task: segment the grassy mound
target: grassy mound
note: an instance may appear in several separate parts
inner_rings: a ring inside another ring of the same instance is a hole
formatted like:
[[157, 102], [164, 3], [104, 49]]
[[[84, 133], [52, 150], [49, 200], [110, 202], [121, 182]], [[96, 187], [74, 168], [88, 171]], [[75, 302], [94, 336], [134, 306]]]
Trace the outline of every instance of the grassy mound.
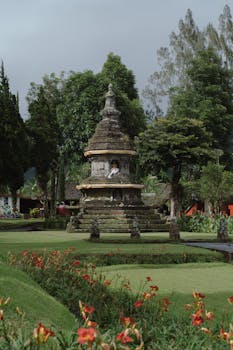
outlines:
[[46, 292], [26, 274], [19, 270], [1, 263], [0, 266], [0, 297], [10, 297], [10, 301], [7, 314], [9, 315], [12, 320], [16, 319], [16, 313], [15, 311], [17, 306], [26, 313], [26, 319], [30, 324], [30, 329], [37, 325], [38, 321], [48, 325], [52, 324], [68, 330], [75, 326], [75, 317], [68, 311], [69, 310], [57, 301]]

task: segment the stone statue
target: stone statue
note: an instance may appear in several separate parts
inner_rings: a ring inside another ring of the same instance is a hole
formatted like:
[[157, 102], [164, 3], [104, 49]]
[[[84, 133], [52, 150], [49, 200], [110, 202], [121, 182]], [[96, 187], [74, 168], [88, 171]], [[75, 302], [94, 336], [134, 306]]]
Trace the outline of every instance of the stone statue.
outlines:
[[137, 216], [135, 215], [133, 219], [132, 226], [131, 234], [131, 238], [140, 238], [140, 234], [139, 221]]
[[84, 212], [82, 208], [79, 213], [75, 216], [76, 215], [72, 215], [70, 218], [70, 220], [67, 224], [66, 230], [68, 233], [72, 233], [76, 232], [76, 230], [79, 226], [80, 222], [80, 218], [81, 218]]
[[110, 172], [108, 176], [108, 178], [111, 178], [120, 173], [120, 171], [118, 163], [115, 161], [112, 163], [112, 167]]
[[90, 239], [98, 239], [100, 238], [99, 225], [99, 224], [97, 219], [93, 219], [91, 223], [91, 230]]

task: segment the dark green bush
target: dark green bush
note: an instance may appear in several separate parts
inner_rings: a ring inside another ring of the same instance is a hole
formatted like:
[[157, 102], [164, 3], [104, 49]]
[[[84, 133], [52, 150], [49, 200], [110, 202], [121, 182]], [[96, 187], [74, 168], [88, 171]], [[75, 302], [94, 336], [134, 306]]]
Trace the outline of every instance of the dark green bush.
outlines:
[[189, 253], [163, 254], [125, 254], [127, 253], [122, 254], [116, 253], [118, 254], [90, 254], [88, 255], [82, 254], [78, 256], [88, 262], [92, 262], [98, 266], [114, 265], [123, 264], [178, 264], [196, 262], [207, 262], [224, 261], [224, 257], [221, 253], [217, 254], [216, 253], [205, 255], [207, 254], [193, 253]]

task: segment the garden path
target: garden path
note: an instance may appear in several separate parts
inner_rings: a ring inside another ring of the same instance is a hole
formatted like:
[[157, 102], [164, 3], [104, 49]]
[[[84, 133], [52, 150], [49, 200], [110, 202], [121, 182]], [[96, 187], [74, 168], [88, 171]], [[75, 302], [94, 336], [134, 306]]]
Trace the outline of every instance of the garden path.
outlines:
[[185, 243], [185, 245], [191, 246], [204, 248], [213, 250], [220, 251], [228, 253], [233, 253], [233, 243], [219, 243], [201, 242], [188, 242], [190, 243]]

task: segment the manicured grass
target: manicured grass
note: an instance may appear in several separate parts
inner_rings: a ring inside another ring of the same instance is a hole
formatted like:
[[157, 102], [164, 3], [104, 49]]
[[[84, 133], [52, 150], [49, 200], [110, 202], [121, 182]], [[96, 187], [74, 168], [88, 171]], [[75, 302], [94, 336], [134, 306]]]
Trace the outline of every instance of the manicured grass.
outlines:
[[[120, 265], [107, 267], [102, 270], [111, 278], [119, 273], [130, 278], [134, 291], [137, 291], [147, 275], [153, 277], [153, 284], [159, 285], [161, 295], [165, 295], [172, 299], [172, 308], [176, 314], [184, 311], [184, 304], [190, 302], [192, 298], [191, 294], [193, 290], [198, 290], [203, 293], [207, 293], [209, 305], [211, 309], [221, 310], [225, 307], [229, 307], [226, 302], [227, 297], [233, 294], [233, 283], [230, 278], [233, 268], [231, 265], [220, 263], [214, 263], [206, 264], [165, 265]], [[13, 253], [19, 253], [24, 250], [37, 251], [45, 248], [48, 250], [64, 250], [70, 247], [75, 247], [77, 252], [81, 254], [106, 254], [110, 253], [117, 254], [159, 254], [163, 255], [170, 254], [189, 254], [193, 253], [200, 254], [213, 255], [217, 257], [222, 257], [220, 253], [213, 252], [205, 249], [193, 247], [188, 247], [181, 244], [159, 243], [124, 243], [124, 240], [129, 238], [125, 235], [104, 235], [105, 239], [110, 241], [106, 243], [88, 241], [89, 235], [76, 233], [72, 234], [62, 231], [37, 231], [33, 232], [0, 232], [0, 256], [4, 259], [9, 251]], [[17, 274], [14, 280], [15, 286], [11, 280], [7, 279], [8, 272], [5, 273], [4, 282], [0, 281], [0, 294], [5, 296], [12, 295], [12, 299], [17, 306], [20, 299], [17, 295], [17, 290], [16, 286], [19, 285], [19, 291], [24, 289], [24, 281], [17, 284], [18, 271], [12, 269], [12, 274]], [[19, 306], [25, 310], [25, 305], [29, 306], [27, 312], [30, 317], [37, 313], [37, 302], [41, 306], [40, 298], [40, 294], [36, 294], [32, 288], [35, 284], [29, 279], [28, 287], [26, 295], [26, 300], [22, 299]], [[47, 306], [41, 309], [46, 312], [43, 317], [51, 319], [56, 321], [60, 324], [59, 318], [54, 311]], [[147, 239], [164, 237], [165, 233], [145, 235]], [[118, 238], [122, 239], [121, 243], [114, 243], [113, 239]], [[70, 318], [64, 314], [64, 319]], [[191, 233], [183, 233], [187, 236]], [[53, 308], [58, 310], [59, 306]], [[0, 276], [2, 277], [1, 269]]]
[[176, 293], [192, 294], [193, 291], [198, 290], [203, 293], [209, 294], [219, 292], [224, 292], [233, 293], [233, 280], [231, 277], [233, 273], [233, 267], [231, 264], [221, 263], [191, 263], [176, 265], [120, 265], [108, 266], [98, 269], [107, 274], [107, 278], [112, 278], [118, 274], [130, 280], [133, 291], [139, 291], [142, 281], [146, 281], [146, 277], [149, 276], [152, 278], [154, 284], [158, 285], [163, 293], [171, 292]]
[[[138, 293], [141, 289], [143, 285], [155, 285], [159, 286], [159, 290], [158, 294], [162, 296], [168, 296], [172, 302], [171, 311], [177, 314], [186, 312], [183, 305], [192, 301], [192, 291], [198, 291], [206, 295], [207, 308], [222, 315], [224, 311], [229, 312], [233, 318], [233, 307], [227, 303], [227, 298], [233, 294], [233, 281], [232, 277], [233, 271], [233, 266], [225, 263], [189, 263], [191, 264], [171, 265], [117, 265], [98, 268], [106, 277], [108, 279], [112, 280], [112, 287], [117, 289], [120, 285], [122, 280], [129, 280], [132, 289], [134, 293]], [[147, 275], [151, 277], [152, 281], [148, 283], [145, 282]]]
[[0, 297], [10, 297], [10, 302], [5, 313], [7, 318], [9, 317], [17, 322], [17, 316], [15, 311], [17, 306], [26, 313], [26, 319], [31, 329], [40, 322], [50, 325], [56, 325], [57, 327], [61, 327], [66, 330], [72, 329], [75, 325], [75, 318], [68, 310], [68, 309], [61, 304], [46, 292], [25, 273], [10, 266], [0, 263]]
[[98, 243], [88, 241], [89, 235], [87, 234], [68, 233], [64, 231], [35, 231], [33, 232], [0, 232], [0, 255], [5, 257], [8, 251], [16, 253], [26, 249], [27, 250], [36, 250], [45, 248], [49, 250], [58, 249], [64, 250], [70, 247], [75, 247], [78, 253], [87, 254], [107, 253], [111, 252], [115, 254], [119, 253], [144, 254], [176, 254], [204, 253], [216, 256], [220, 254], [199, 248], [193, 247], [189, 247], [179, 244], [140, 243], [126, 243], [122, 244], [125, 236], [121, 235], [122, 239], [122, 243], [117, 243], [111, 242], [112, 237], [119, 238], [120, 235], [110, 236], [105, 235], [109, 238], [109, 242], [105, 243], [98, 242]]

